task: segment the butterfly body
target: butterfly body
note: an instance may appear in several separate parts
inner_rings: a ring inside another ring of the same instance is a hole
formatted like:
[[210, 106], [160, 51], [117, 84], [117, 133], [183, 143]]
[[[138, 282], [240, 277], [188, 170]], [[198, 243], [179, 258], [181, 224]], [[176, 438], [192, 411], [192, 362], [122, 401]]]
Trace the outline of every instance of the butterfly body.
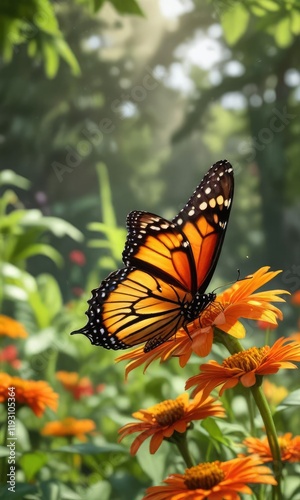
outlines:
[[225, 160], [213, 165], [203, 179], [186, 205], [171, 222], [155, 214], [139, 211], [131, 212], [127, 218], [128, 235], [122, 257], [125, 267], [110, 274], [102, 283], [98, 289], [93, 290], [89, 304], [87, 325], [74, 333], [82, 333], [88, 337], [92, 344], [100, 345], [108, 349], [125, 349], [145, 342], [144, 351], [150, 351], [176, 334], [177, 330], [196, 318], [215, 297], [213, 293], [205, 293], [217, 263], [224, 237], [233, 194], [233, 171], [230, 163]]

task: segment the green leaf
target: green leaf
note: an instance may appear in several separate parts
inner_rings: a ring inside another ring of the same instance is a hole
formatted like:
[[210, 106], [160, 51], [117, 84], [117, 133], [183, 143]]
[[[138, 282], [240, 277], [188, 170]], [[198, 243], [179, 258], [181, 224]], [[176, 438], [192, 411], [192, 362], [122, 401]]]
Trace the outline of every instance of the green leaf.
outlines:
[[250, 4], [250, 8], [253, 14], [258, 17], [261, 17], [266, 15], [266, 12], [264, 8], [259, 5], [255, 4]]
[[32, 21], [37, 26], [39, 30], [54, 36], [60, 35], [60, 32], [57, 20], [55, 14], [53, 6], [50, 1], [40, 1], [40, 0], [36, 3], [36, 7], [38, 7], [34, 13]]
[[118, 452], [123, 453], [128, 453], [126, 449], [120, 445], [114, 444], [114, 443], [101, 446], [96, 445], [92, 443], [85, 443], [81, 444], [77, 444], [68, 446], [64, 446], [51, 451], [56, 453], [57, 451], [66, 453], [77, 454], [93, 454], [114, 453]]
[[270, 11], [277, 11], [280, 9], [280, 5], [278, 5], [278, 2], [271, 0], [259, 0], [259, 5], [263, 8]]
[[7, 299], [7, 300], [18, 301], [27, 301], [28, 299], [28, 293], [25, 291], [20, 287], [14, 285], [6, 284], [3, 287], [3, 297]]
[[25, 216], [26, 216], [27, 212], [26, 210], [15, 210], [1, 219], [0, 220], [0, 230], [4, 230], [11, 229], [19, 224]]
[[300, 33], [300, 13], [298, 10], [294, 9], [290, 11], [291, 19], [291, 30], [295, 35], [299, 35]]
[[17, 174], [11, 170], [7, 169], [0, 172], [0, 185], [12, 185], [19, 188], [26, 189], [26, 190], [30, 188], [31, 183], [29, 180], [24, 177]]
[[59, 66], [59, 56], [55, 46], [51, 41], [47, 40], [43, 40], [42, 45], [42, 51], [44, 59], [44, 64], [46, 76], [50, 79], [52, 79], [56, 76]]
[[225, 437], [222, 432], [215, 420], [209, 417], [210, 418], [207, 418], [201, 422], [201, 427], [206, 430], [209, 435], [212, 442], [215, 441], [225, 445], [228, 445], [228, 438]]
[[27, 51], [29, 57], [33, 58], [37, 56], [38, 50], [38, 45], [36, 41], [36, 40], [32, 39], [34, 40], [32, 40], [28, 42]]
[[112, 487], [108, 481], [99, 481], [86, 490], [86, 498], [89, 500], [109, 500], [111, 494], [112, 488]]
[[74, 76], [79, 76], [81, 73], [80, 67], [78, 62], [74, 54], [67, 43], [64, 39], [60, 37], [55, 39], [55, 45], [58, 53], [61, 57], [61, 58], [65, 60], [70, 67]]
[[109, 181], [107, 169], [106, 165], [101, 162], [96, 165], [97, 174], [98, 172], [99, 184], [100, 197], [102, 208], [102, 214], [104, 226], [113, 227], [115, 228], [117, 226], [115, 212], [114, 214], [114, 209], [112, 201], [112, 196]]
[[136, 456], [140, 466], [147, 476], [151, 478], [154, 484], [159, 484], [162, 480], [164, 476], [164, 471], [167, 457], [169, 450], [169, 443], [165, 443], [165, 446], [161, 446], [154, 456], [149, 453], [149, 442], [147, 441], [142, 444]]
[[45, 216], [38, 210], [27, 210], [25, 216], [21, 222], [22, 226], [27, 227], [38, 227], [46, 229], [50, 231], [58, 237], [67, 236], [77, 241], [82, 241], [84, 237], [82, 233], [74, 226], [68, 222], [62, 219], [55, 217], [49, 217]]
[[50, 327], [51, 328], [46, 328], [41, 332], [35, 335], [32, 334], [26, 341], [25, 350], [26, 355], [31, 356], [37, 355], [45, 351], [50, 348], [52, 349], [55, 347], [56, 350], [55, 338], [55, 334], [54, 329]]
[[36, 452], [25, 453], [18, 459], [18, 463], [21, 467], [25, 475], [27, 481], [30, 481], [34, 479], [36, 475], [43, 466], [48, 462], [48, 458], [47, 454], [40, 451], [34, 451]]
[[135, 0], [110, 0], [110, 1], [117, 11], [122, 14], [133, 14], [137, 15], [144, 16], [144, 14], [142, 10], [138, 4]]
[[6, 457], [8, 456], [10, 452], [8, 448], [6, 447], [8, 446], [0, 446], [0, 457]]
[[279, 47], [283, 48], [288, 47], [291, 43], [293, 39], [293, 37], [290, 24], [291, 24], [289, 17], [285, 17], [275, 26], [274, 37]]
[[16, 284], [21, 286], [29, 293], [37, 291], [37, 287], [36, 282], [33, 276], [25, 271], [23, 271], [16, 266], [9, 263], [4, 264], [0, 265], [0, 274], [4, 277], [6, 281], [12, 281]]
[[[43, 481], [40, 485], [41, 492], [42, 494], [42, 498], [45, 500], [60, 500], [63, 498], [67, 498], [68, 500], [72, 500], [72, 496], [70, 497], [64, 497], [62, 494], [62, 485], [58, 482], [51, 480], [47, 481]], [[74, 500], [75, 498], [79, 500], [79, 496], [73, 496]]]
[[35, 244], [31, 245], [27, 248], [17, 254], [17, 260], [25, 260], [31, 257], [38, 255], [42, 255], [51, 259], [58, 267], [62, 267], [63, 263], [63, 259], [59, 252], [55, 249], [49, 245], [40, 243]]
[[107, 0], [94, 0], [93, 5], [94, 3], [94, 12], [95, 12], [101, 8], [105, 2]]
[[45, 273], [38, 276], [37, 280], [38, 288], [42, 301], [51, 312], [52, 319], [61, 309], [63, 305], [62, 297], [59, 285], [53, 276]]
[[225, 11], [221, 15], [221, 23], [224, 31], [224, 35], [226, 40], [229, 45], [234, 45], [242, 36], [246, 30], [249, 22], [250, 14], [242, 4], [237, 2], [231, 7]]
[[298, 407], [300, 406], [300, 389], [297, 389], [289, 394], [281, 403], [276, 409], [276, 413], [278, 412], [286, 409], [293, 406]]

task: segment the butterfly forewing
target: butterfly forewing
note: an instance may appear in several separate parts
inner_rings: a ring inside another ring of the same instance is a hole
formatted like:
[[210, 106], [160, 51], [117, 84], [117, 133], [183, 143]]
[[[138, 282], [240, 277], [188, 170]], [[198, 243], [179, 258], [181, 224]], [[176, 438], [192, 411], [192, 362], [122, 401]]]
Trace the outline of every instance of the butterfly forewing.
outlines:
[[192, 290], [193, 295], [197, 289], [202, 294], [206, 289], [214, 272], [221, 249], [225, 234], [230, 211], [234, 188], [233, 177], [233, 170], [230, 163], [225, 160], [218, 162], [212, 166], [199, 185], [196, 189], [186, 205], [172, 221], [184, 234], [189, 242], [193, 255], [193, 260], [195, 264], [195, 272]]
[[195, 272], [190, 245], [184, 234], [178, 230], [174, 224], [156, 215], [145, 212], [134, 211], [128, 215], [127, 220], [128, 235], [123, 254], [123, 261], [126, 266], [134, 266], [147, 271], [156, 276], [160, 277], [166, 281], [180, 287], [184, 290], [189, 291], [191, 290], [193, 272]]

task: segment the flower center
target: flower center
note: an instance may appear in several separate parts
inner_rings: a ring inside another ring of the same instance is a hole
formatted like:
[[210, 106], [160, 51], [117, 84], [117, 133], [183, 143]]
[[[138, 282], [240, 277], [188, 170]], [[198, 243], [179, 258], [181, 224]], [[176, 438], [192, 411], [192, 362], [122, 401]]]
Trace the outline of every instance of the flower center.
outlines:
[[179, 399], [173, 400], [166, 400], [156, 405], [152, 408], [152, 416], [155, 421], [161, 426], [165, 426], [170, 425], [179, 420], [184, 416], [185, 407], [184, 402]]
[[288, 441], [284, 436], [280, 436], [278, 439], [279, 444], [281, 452], [281, 456], [285, 452], [288, 447]]
[[247, 372], [251, 371], [259, 366], [260, 366], [262, 359], [266, 356], [269, 351], [269, 346], [265, 346], [260, 348], [254, 347], [244, 351], [235, 354], [227, 358], [222, 362], [222, 366], [226, 368], [239, 368], [244, 371]]
[[208, 490], [218, 484], [224, 479], [225, 475], [223, 470], [221, 469], [219, 460], [211, 463], [203, 463], [193, 467], [186, 469], [184, 476], [184, 482], [188, 489], [192, 490], [199, 489], [203, 489]]

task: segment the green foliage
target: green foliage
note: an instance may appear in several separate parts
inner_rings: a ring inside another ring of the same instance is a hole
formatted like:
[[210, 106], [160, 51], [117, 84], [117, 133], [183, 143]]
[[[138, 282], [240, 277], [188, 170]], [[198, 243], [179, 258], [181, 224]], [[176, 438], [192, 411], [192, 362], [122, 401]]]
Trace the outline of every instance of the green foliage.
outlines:
[[[300, 33], [300, 7], [296, 2], [292, 3], [288, 0], [283, 0], [279, 1], [273, 0], [265, 0], [258, 2], [254, 0], [246, 2], [220, 2], [221, 10], [220, 16], [225, 37], [228, 44], [232, 45], [236, 44], [239, 39], [246, 34], [248, 26], [250, 30], [264, 30], [268, 33], [273, 36], [278, 47], [285, 48], [292, 44], [295, 38]], [[256, 17], [254, 22], [250, 24], [251, 14]]]
[[59, 28], [57, 20], [52, 3], [48, 0], [20, 0], [17, 2], [10, 2], [6, 0], [0, 5], [0, 52], [2, 52], [5, 62], [11, 61], [14, 55], [14, 51], [19, 51], [18, 47], [22, 44], [26, 43], [28, 48], [28, 55], [38, 61], [43, 60], [46, 75], [50, 78], [55, 77], [59, 66], [59, 57], [65, 60], [69, 65], [74, 75], [80, 75], [80, 69], [77, 61], [68, 44], [64, 41], [63, 36]]
[[136, 0], [124, 0], [126, 1], [118, 0], [93, 0], [94, 4], [94, 7], [95, 11], [99, 10], [103, 5], [106, 1], [109, 1], [119, 13], [124, 14], [144, 15], [143, 14], [143, 12], [138, 3]]
[[88, 224], [88, 229], [102, 234], [106, 237], [104, 238], [90, 240], [89, 245], [92, 248], [99, 248], [108, 250], [108, 256], [107, 254], [99, 259], [98, 264], [101, 269], [113, 269], [119, 266], [125, 238], [127, 232], [122, 228], [117, 226], [116, 218], [112, 201], [111, 193], [106, 166], [102, 163], [100, 163], [96, 166], [97, 170], [99, 182], [99, 191], [102, 215], [103, 222], [93, 222]]
[[[0, 263], [1, 273], [1, 300], [20, 301], [28, 304], [38, 328], [43, 328], [49, 325], [62, 306], [62, 299], [58, 285], [55, 279], [50, 274], [44, 274], [34, 277], [27, 271], [28, 261], [37, 256], [43, 256], [52, 261], [60, 268], [63, 264], [63, 258], [52, 245], [45, 243], [49, 232], [58, 237], [69, 237], [76, 241], [81, 241], [83, 237], [82, 233], [69, 223], [59, 218], [44, 216], [40, 210], [23, 208], [21, 200], [13, 190], [7, 188], [3, 193], [0, 202], [0, 251], [1, 259]], [[0, 176], [0, 185], [4, 187], [8, 184], [17, 188], [28, 189], [30, 184], [26, 179], [6, 169]]]
[[[45, 73], [49, 79], [53, 79], [57, 74], [61, 59], [67, 63], [73, 75], [78, 77], [81, 73], [80, 66], [77, 59], [59, 27], [57, 15], [61, 10], [60, 6], [56, 7], [50, 0], [18, 0], [16, 3], [9, 0], [2, 0], [0, 7], [0, 52], [3, 56], [3, 60], [7, 63], [11, 61], [21, 45], [26, 44], [28, 56], [38, 62], [43, 61]], [[109, 0], [114, 7], [119, 13], [123, 14], [144, 15], [136, 0]], [[105, 0], [79, 0], [78, 4], [89, 8], [92, 2], [94, 11], [99, 10], [103, 5]]]

